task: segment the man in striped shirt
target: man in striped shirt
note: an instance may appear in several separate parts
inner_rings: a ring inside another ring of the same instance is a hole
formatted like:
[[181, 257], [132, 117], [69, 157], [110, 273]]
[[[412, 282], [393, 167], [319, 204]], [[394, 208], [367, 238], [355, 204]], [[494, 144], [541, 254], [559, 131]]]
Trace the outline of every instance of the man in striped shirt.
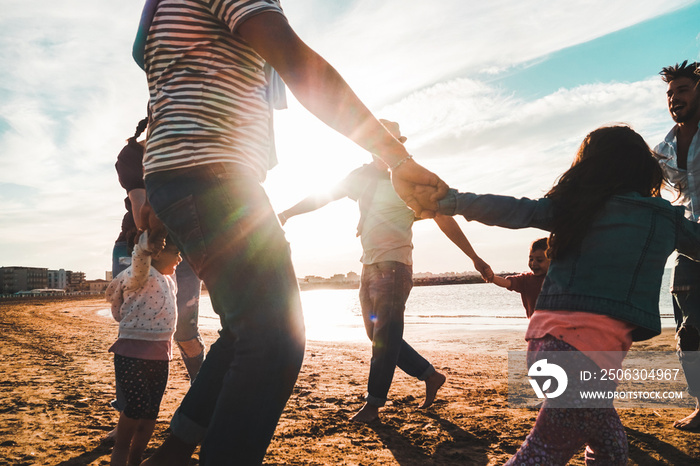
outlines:
[[137, 38], [145, 43], [135, 47], [135, 56], [147, 73], [152, 114], [144, 163], [147, 194], [152, 209], [209, 290], [212, 303], [223, 324], [219, 339], [213, 344], [200, 371], [171, 421], [171, 434], [145, 465], [186, 465], [197, 444], [201, 442], [200, 465], [260, 464], [301, 367], [305, 338], [299, 295], [287, 241], [260, 183], [275, 160], [272, 136], [272, 73], [266, 63], [276, 70], [302, 105], [327, 124], [386, 162], [391, 167], [393, 188], [418, 215], [432, 216], [433, 212], [423, 212], [413, 197], [414, 190], [427, 186], [435, 188], [435, 198], [444, 196], [448, 188], [438, 177], [413, 161], [402, 144], [381, 125], [331, 66], [299, 39], [288, 23], [277, 0], [148, 0]]

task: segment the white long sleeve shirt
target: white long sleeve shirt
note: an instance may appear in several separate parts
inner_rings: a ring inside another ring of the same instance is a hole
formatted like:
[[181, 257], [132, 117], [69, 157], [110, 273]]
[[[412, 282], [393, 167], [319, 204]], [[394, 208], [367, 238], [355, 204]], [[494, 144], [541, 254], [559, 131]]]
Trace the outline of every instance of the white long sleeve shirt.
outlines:
[[677, 150], [677, 140], [676, 136], [677, 126], [674, 126], [662, 142], [654, 148], [654, 152], [658, 154], [657, 158], [669, 182], [679, 194], [678, 199], [672, 203], [685, 206], [685, 217], [695, 222], [700, 222], [700, 128], [695, 134], [690, 145], [687, 158], [687, 169], [678, 169]]
[[145, 252], [147, 241], [145, 232], [141, 237], [139, 243], [135, 245], [132, 257], [132, 264], [118, 275], [109, 285], [106, 292], [106, 298], [111, 304], [111, 311], [115, 320], [119, 322], [119, 338], [152, 341], [169, 341], [174, 333], [177, 319], [177, 307], [176, 302], [177, 286], [173, 275], [164, 275], [151, 266], [151, 256]]

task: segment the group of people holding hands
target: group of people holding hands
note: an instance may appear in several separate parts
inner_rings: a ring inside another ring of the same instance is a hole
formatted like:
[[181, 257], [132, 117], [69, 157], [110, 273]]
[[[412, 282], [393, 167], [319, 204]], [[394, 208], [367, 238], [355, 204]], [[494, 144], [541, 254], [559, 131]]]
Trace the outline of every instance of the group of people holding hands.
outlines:
[[[698, 207], [700, 164], [700, 93], [696, 63], [665, 67], [660, 74], [668, 84], [668, 106], [676, 125], [655, 151], [628, 125], [611, 125], [592, 130], [583, 140], [570, 167], [541, 200], [468, 192], [450, 188], [441, 178], [416, 162], [406, 149], [397, 123], [375, 118], [335, 70], [295, 34], [277, 0], [147, 0], [133, 53], [146, 74], [150, 94], [147, 145], [142, 161], [143, 200], [138, 216], [143, 232], [135, 241], [133, 264], [109, 288], [115, 316], [120, 322], [120, 341], [114, 346], [120, 413], [112, 464], [185, 465], [199, 444], [201, 465], [260, 465], [303, 362], [305, 335], [298, 286], [281, 223], [345, 196], [358, 202], [360, 213], [358, 231], [363, 247], [360, 299], [367, 334], [373, 344], [366, 403], [352, 420], [372, 423], [385, 401], [396, 366], [426, 383], [424, 407], [430, 407], [446, 378], [403, 339], [403, 310], [412, 285], [411, 226], [416, 219], [430, 218], [471, 260], [485, 279], [522, 293], [530, 322], [525, 336], [531, 362], [542, 352], [563, 351], [578, 353], [589, 364], [603, 368], [621, 367], [622, 361], [596, 357], [603, 352], [625, 353], [634, 343], [661, 333], [658, 299], [664, 266], [672, 252], [679, 252], [673, 288], [681, 360], [691, 395], [700, 396], [699, 322], [700, 314], [700, 213]], [[271, 111], [283, 100], [280, 78], [307, 110], [372, 154], [373, 160], [350, 174], [329, 196], [312, 196], [276, 215], [261, 185], [275, 161]], [[547, 398], [528, 437], [507, 464], [564, 464], [585, 444], [587, 461], [610, 465], [627, 464], [628, 449], [625, 431], [613, 406], [564, 408], [551, 407]], [[180, 261], [177, 251], [207, 288], [222, 328], [206, 355], [196, 329], [196, 312], [186, 314], [196, 330], [176, 340], [185, 360], [192, 362], [191, 386], [172, 418], [169, 435], [150, 458], [140, 463], [162, 395], [158, 383], [163, 373], [132, 360], [170, 359], [169, 337], [182, 325], [165, 304], [178, 298], [182, 285], [167, 276]], [[529, 251], [533, 278], [497, 277], [476, 253], [453, 218], [457, 214], [484, 224], [513, 229], [535, 227], [550, 233]], [[129, 383], [136, 371], [154, 371], [147, 401]], [[660, 197], [664, 183], [678, 190], [677, 207]], [[699, 410], [676, 424], [680, 429], [700, 426]], [[158, 296], [164, 312], [153, 311], [153, 296]]]

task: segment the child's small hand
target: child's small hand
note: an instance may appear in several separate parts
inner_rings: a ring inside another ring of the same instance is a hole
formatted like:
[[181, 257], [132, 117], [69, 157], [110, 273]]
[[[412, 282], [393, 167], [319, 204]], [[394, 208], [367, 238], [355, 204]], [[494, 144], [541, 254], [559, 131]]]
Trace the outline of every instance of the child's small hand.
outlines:
[[140, 230], [136, 233], [135, 242], [141, 251], [142, 251], [148, 255], [153, 255], [152, 250], [149, 244], [149, 235], [147, 231]]
[[476, 270], [480, 273], [485, 282], [489, 283], [493, 282], [494, 274], [490, 266], [484, 261], [480, 258], [477, 258], [474, 262], [474, 266]]

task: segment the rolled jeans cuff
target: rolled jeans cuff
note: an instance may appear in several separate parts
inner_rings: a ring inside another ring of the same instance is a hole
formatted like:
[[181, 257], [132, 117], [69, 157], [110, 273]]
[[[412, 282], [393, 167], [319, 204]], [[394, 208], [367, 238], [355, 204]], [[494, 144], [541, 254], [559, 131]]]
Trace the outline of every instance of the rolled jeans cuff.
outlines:
[[193, 445], [200, 444], [206, 434], [207, 428], [198, 424], [185, 415], [181, 413], [179, 407], [174, 414], [170, 424], [171, 431], [177, 438], [186, 443]]
[[432, 364], [418, 377], [419, 380], [424, 381], [426, 380], [436, 372], [436, 370]]
[[377, 407], [381, 407], [385, 405], [387, 401], [387, 399], [385, 398], [381, 398], [375, 397], [369, 394], [366, 394], [365, 399], [367, 403], [373, 406]]
[[700, 351], [686, 351], [678, 350], [677, 353], [682, 366], [687, 385], [687, 390], [688, 394], [696, 398], [700, 398]]
[[[367, 403], [373, 406], [381, 407], [385, 405], [388, 399], [384, 398], [381, 398], [373, 396], [369, 393], [364, 397]], [[424, 381], [428, 379], [432, 375], [437, 371], [432, 364], [418, 377], [419, 380]]]

